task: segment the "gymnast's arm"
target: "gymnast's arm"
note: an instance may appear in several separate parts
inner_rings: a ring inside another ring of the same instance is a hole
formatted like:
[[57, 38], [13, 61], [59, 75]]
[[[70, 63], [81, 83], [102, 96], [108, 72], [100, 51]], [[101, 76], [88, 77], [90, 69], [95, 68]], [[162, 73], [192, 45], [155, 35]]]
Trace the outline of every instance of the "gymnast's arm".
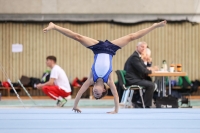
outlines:
[[89, 87], [89, 86], [93, 84], [92, 78], [91, 75], [90, 76], [84, 83], [78, 92], [75, 99], [74, 106], [72, 110], [73, 110], [78, 113], [82, 113], [81, 112], [80, 108], [79, 110], [77, 106], [78, 106], [78, 103], [82, 95]]
[[112, 76], [111, 74], [110, 74], [108, 82], [108, 86], [109, 86], [114, 97], [115, 109], [114, 111], [110, 112], [107, 113], [113, 114], [118, 113], [119, 107], [119, 98], [118, 93], [116, 89], [116, 87], [113, 81]]

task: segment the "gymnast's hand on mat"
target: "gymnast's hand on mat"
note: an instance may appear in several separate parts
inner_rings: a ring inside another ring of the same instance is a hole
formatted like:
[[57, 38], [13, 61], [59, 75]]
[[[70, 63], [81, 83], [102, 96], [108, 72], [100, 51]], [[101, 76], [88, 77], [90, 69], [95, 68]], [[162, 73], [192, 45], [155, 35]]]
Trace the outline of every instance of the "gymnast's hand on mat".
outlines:
[[45, 33], [49, 30], [51, 30], [55, 28], [55, 24], [51, 22], [50, 22], [48, 26], [49, 27], [44, 28], [43, 31]]
[[158, 28], [159, 27], [164, 27], [167, 23], [167, 21], [165, 20], [163, 21], [162, 21], [158, 23], [155, 23], [152, 25]]
[[106, 113], [110, 114], [115, 114], [119, 112], [116, 111], [113, 111], [109, 112]]
[[73, 108], [72, 111], [74, 111], [76, 113], [81, 113], [81, 110], [77, 108]]

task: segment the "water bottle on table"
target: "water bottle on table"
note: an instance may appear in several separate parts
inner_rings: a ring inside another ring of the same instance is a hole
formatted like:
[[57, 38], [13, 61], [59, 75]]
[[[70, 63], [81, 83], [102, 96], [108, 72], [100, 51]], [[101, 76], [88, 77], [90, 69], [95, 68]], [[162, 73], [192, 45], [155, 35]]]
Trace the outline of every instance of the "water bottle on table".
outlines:
[[163, 60], [162, 65], [163, 70], [166, 71], [167, 71], [167, 65], [166, 60]]

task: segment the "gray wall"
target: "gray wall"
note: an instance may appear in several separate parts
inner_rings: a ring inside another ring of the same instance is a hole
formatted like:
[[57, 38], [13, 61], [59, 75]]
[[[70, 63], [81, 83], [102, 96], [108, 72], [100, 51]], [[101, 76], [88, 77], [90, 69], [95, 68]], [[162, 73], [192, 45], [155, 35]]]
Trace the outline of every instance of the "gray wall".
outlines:
[[0, 0], [0, 13], [3, 14], [73, 14], [127, 14], [193, 14], [197, 12], [200, 13], [200, 12], [197, 8], [199, 4], [199, 0]]
[[174, 21], [180, 21], [185, 20], [193, 22], [200, 22], [200, 0], [0, 0], [0, 21], [61, 21], [111, 21], [123, 23], [134, 23], [144, 21], [154, 21], [160, 19], [164, 19]]

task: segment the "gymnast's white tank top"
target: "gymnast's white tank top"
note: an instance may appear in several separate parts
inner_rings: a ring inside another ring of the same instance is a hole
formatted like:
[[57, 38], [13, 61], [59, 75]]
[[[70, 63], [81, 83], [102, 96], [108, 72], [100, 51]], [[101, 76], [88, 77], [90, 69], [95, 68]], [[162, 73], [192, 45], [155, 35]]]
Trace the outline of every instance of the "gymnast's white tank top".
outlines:
[[96, 73], [98, 77], [104, 77], [109, 70], [110, 68], [110, 55], [109, 54], [102, 53], [98, 54], [98, 55], [96, 59], [95, 66], [94, 65]]

